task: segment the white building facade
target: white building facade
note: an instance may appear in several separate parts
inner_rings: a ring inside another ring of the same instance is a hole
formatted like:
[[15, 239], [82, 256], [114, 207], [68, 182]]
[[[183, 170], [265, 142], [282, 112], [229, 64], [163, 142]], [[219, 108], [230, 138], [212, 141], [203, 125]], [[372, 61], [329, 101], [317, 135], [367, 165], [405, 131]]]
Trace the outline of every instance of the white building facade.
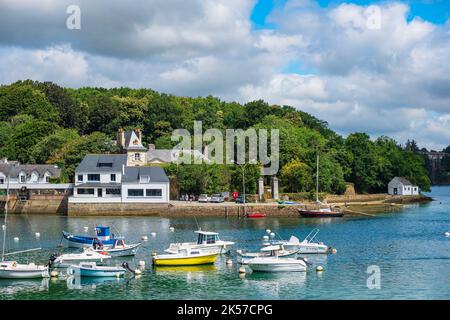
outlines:
[[75, 171], [75, 179], [73, 197], [69, 198], [69, 202], [74, 203], [169, 203], [169, 180], [163, 168], [156, 167], [136, 166], [136, 164], [129, 166], [127, 154], [112, 154], [110, 155], [86, 155]]
[[393, 195], [418, 195], [420, 194], [420, 190], [418, 186], [417, 185], [413, 185], [410, 181], [405, 178], [401, 177], [395, 177], [389, 182], [388, 187], [388, 194]]

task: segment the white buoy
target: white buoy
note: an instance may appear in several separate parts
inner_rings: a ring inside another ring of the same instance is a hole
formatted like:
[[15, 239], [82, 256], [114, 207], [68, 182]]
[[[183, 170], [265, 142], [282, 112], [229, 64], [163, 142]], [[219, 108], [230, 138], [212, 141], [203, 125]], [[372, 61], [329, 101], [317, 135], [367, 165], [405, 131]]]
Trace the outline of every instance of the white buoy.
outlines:
[[89, 229], [86, 225], [84, 228], [84, 232], [88, 232]]
[[154, 233], [153, 231], [151, 234], [152, 237], [155, 237], [156, 235], [155, 231]]
[[446, 237], [450, 237], [450, 231], [447, 231], [445, 234]]
[[6, 225], [2, 225], [2, 229], [3, 231], [6, 230]]
[[141, 275], [142, 273], [142, 271], [138, 269], [137, 269], [134, 271], [135, 275]]
[[228, 259], [226, 262], [227, 265], [232, 265], [233, 263], [231, 259]]
[[171, 227], [169, 228], [171, 232], [174, 232], [175, 230], [175, 228], [173, 227]]
[[337, 252], [337, 249], [334, 248], [330, 251], [334, 254], [338, 253]]
[[140, 262], [139, 260], [139, 266], [144, 267], [145, 265], [145, 261], [141, 260]]
[[39, 238], [40, 237], [40, 233], [38, 232], [35, 233], [36, 238]]
[[263, 240], [265, 241], [269, 240], [269, 236], [265, 235], [264, 237], [263, 235]]
[[150, 255], [155, 256], [158, 254], [156, 252], [151, 252], [153, 253]]
[[146, 241], [148, 240], [148, 237], [144, 235], [144, 236], [141, 237], [141, 240]]
[[272, 238], [272, 240], [275, 236], [275, 233], [271, 232], [270, 234], [270, 238]]
[[266, 233], [269, 234], [271, 233], [271, 230], [270, 229], [266, 229]]
[[322, 272], [324, 270], [322, 266], [317, 266], [316, 269], [317, 272]]
[[50, 276], [53, 277], [57, 277], [58, 276], [58, 272], [54, 270], [52, 272], [51, 270]]
[[19, 241], [19, 237], [14, 237], [14, 241], [17, 242]]
[[239, 273], [243, 274], [247, 272], [246, 271], [245, 267], [241, 266], [239, 269]]

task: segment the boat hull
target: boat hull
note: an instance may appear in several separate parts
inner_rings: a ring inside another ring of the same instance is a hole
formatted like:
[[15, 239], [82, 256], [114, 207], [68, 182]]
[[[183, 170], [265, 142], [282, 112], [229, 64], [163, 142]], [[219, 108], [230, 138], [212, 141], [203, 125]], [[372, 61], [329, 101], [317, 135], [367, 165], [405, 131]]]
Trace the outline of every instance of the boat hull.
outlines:
[[31, 267], [27, 265], [22, 265], [18, 264], [14, 266], [8, 264], [0, 267], [0, 279], [26, 279], [45, 278], [49, 277], [48, 267], [44, 266], [39, 266]]
[[72, 275], [84, 277], [120, 277], [124, 276], [125, 272], [125, 269], [121, 268], [108, 267], [100, 268], [99, 267], [95, 269], [81, 267], [72, 265], [68, 268], [67, 273], [70, 275]]
[[185, 243], [172, 245], [166, 250], [165, 251], [169, 253], [175, 254], [179, 252], [180, 250], [185, 249], [196, 249], [200, 250], [205, 253], [214, 254], [225, 254], [229, 252], [231, 248], [231, 246], [235, 243], [229, 242], [231, 243], [223, 244], [214, 244], [210, 245], [206, 244], [200, 244], [200, 245], [193, 243]]
[[153, 258], [153, 264], [156, 266], [183, 266], [196, 265], [211, 264], [215, 263], [217, 257], [217, 253], [213, 254], [209, 254], [198, 257], [174, 257], [172, 258], [168, 257], [164, 257], [158, 258], [158, 256]]
[[105, 248], [101, 250], [97, 249], [93, 251], [100, 253], [104, 252], [108, 253], [111, 257], [118, 257], [133, 256], [136, 254], [141, 243], [136, 244], [127, 246], [124, 248]]
[[[67, 232], [63, 231], [63, 237], [66, 241], [68, 245], [68, 247], [77, 248], [91, 247], [93, 246], [93, 242], [95, 237], [79, 235], [74, 235]], [[108, 240], [102, 240], [102, 244], [105, 246], [112, 246], [115, 244], [116, 238], [112, 238]]]
[[90, 262], [103, 263], [104, 260], [111, 258], [110, 256], [105, 256], [101, 258], [97, 258], [85, 257], [78, 259], [76, 258], [58, 259], [53, 263], [53, 267], [58, 268], [66, 268], [72, 265], [82, 262]]
[[343, 217], [344, 215], [344, 213], [335, 211], [336, 212], [323, 212], [311, 210], [305, 210], [299, 209], [299, 214], [303, 217], [322, 218]]
[[290, 261], [283, 261], [283, 260], [275, 262], [266, 262], [259, 259], [254, 259], [255, 261], [250, 260], [246, 263], [252, 271], [259, 272], [306, 272], [306, 265], [300, 260], [294, 262]]

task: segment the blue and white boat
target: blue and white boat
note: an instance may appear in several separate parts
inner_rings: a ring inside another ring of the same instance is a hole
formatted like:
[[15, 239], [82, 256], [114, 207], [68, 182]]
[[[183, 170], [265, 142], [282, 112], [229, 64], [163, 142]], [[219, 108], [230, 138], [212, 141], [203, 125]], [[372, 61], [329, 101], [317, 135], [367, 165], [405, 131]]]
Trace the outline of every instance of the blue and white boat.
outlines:
[[72, 276], [89, 277], [115, 277], [119, 278], [124, 276], [126, 269], [122, 267], [110, 266], [97, 266], [95, 262], [83, 262], [77, 265], [72, 265], [67, 268], [67, 274]]
[[123, 240], [124, 238], [120, 236], [116, 236], [113, 234], [111, 234], [110, 227], [106, 226], [96, 226], [95, 228], [96, 236], [81, 235], [77, 235], [71, 234], [63, 230], [63, 236], [65, 240], [67, 240], [69, 247], [81, 248], [86, 247], [93, 247], [94, 241], [98, 244], [104, 246], [114, 246], [117, 240]]

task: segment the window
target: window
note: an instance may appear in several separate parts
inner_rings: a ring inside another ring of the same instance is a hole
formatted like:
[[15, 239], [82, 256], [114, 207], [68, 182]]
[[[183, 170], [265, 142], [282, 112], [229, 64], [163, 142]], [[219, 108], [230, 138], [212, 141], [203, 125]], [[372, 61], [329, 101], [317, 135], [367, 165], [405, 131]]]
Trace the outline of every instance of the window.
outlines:
[[20, 181], [21, 183], [25, 183], [26, 181], [26, 176], [24, 175], [20, 175]]
[[138, 161], [141, 159], [140, 155], [141, 157], [140, 153], [135, 153], [134, 156], [134, 160]]
[[140, 183], [148, 183], [150, 179], [149, 178], [151, 177], [147, 176], [140, 176]]
[[77, 180], [80, 182], [84, 181], [83, 180], [83, 174], [82, 176], [81, 174], [77, 176]]
[[142, 189], [128, 189], [128, 196], [131, 197], [143, 197], [144, 195], [144, 190]]
[[109, 188], [106, 189], [106, 194], [109, 195], [120, 195], [121, 193], [121, 189], [113, 188], [115, 189]]
[[111, 174], [110, 176], [110, 180], [115, 182], [116, 180], [116, 174]]
[[4, 178], [0, 178], [0, 184], [4, 184], [5, 183], [5, 179]]
[[45, 178], [46, 183], [49, 183], [50, 181], [50, 176], [47, 175]]
[[88, 181], [100, 181], [100, 174], [88, 174]]
[[113, 164], [111, 163], [100, 163], [100, 161], [97, 165], [97, 167], [107, 167], [112, 168]]
[[146, 196], [149, 197], [161, 197], [162, 195], [162, 190], [160, 189], [146, 189]]
[[83, 188], [77, 188], [77, 194], [80, 195], [94, 195], [94, 189], [92, 188], [87, 188], [89, 189]]

